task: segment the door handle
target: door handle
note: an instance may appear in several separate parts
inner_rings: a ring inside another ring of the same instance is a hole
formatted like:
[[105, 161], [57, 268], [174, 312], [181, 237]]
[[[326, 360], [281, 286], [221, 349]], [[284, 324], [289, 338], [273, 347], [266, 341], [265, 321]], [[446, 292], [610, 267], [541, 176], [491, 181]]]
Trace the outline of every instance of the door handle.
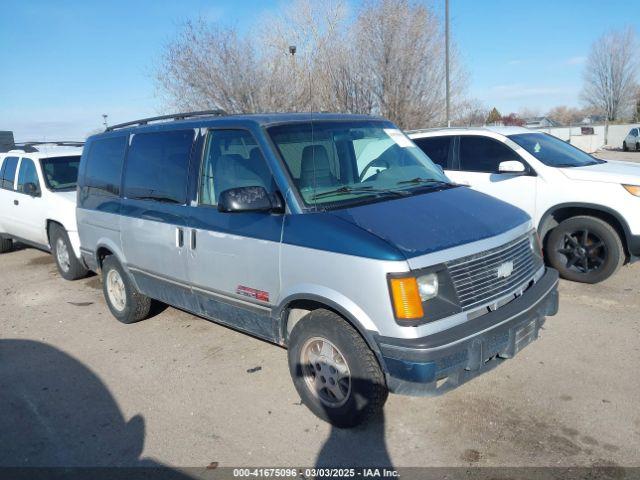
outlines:
[[194, 250], [196, 249], [196, 237], [197, 231], [194, 229], [192, 229], [191, 232], [191, 249]]
[[182, 248], [184, 244], [184, 232], [182, 228], [177, 228], [176, 231], [176, 245], [178, 248]]
[[19, 201], [16, 199], [13, 200], [14, 205], [17, 205], [15, 206], [19, 205]]

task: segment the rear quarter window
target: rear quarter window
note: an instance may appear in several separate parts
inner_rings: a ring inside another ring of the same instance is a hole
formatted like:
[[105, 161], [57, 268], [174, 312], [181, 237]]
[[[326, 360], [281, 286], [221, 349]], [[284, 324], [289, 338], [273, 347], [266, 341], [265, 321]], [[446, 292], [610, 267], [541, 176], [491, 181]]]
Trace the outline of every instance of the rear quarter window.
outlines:
[[0, 171], [0, 187], [4, 189], [13, 190], [18, 161], [18, 157], [6, 157], [3, 162], [2, 167]]
[[415, 144], [435, 163], [439, 165], [444, 169], [448, 169], [449, 158], [453, 136], [443, 136], [441, 137], [436, 137], [416, 138], [412, 139]]
[[125, 149], [126, 149], [127, 136], [120, 136], [107, 138], [97, 139], [92, 142], [88, 153], [84, 175], [84, 186], [105, 195], [119, 196], [120, 191], [121, 175]]

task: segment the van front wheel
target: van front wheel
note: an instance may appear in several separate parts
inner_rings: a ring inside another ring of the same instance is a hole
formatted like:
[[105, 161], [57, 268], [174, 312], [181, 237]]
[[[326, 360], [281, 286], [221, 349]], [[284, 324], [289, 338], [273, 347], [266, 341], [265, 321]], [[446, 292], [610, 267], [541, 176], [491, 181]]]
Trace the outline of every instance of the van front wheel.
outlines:
[[289, 337], [288, 354], [290, 372], [295, 386], [304, 404], [318, 417], [340, 428], [349, 428], [365, 422], [381, 413], [388, 396], [388, 391], [383, 374], [375, 356], [358, 332], [341, 317], [332, 311], [320, 309], [310, 313], [296, 324]]
[[109, 256], [104, 259], [102, 266], [102, 275], [103, 291], [106, 302], [112, 314], [121, 322], [127, 324], [134, 323], [144, 319], [148, 316], [151, 306], [151, 299], [139, 293], [134, 286], [118, 261], [113, 256]]

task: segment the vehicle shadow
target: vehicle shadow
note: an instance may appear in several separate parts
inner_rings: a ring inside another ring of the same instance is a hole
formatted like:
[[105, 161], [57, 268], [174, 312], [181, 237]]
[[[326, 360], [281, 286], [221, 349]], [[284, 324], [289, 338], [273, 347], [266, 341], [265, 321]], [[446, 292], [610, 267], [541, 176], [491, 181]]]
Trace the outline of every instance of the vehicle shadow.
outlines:
[[43, 472], [32, 467], [50, 469], [53, 475], [62, 467], [64, 478], [73, 478], [74, 468], [83, 467], [81, 474], [84, 478], [118, 477], [123, 468], [130, 469], [134, 467], [140, 473], [147, 469], [155, 471], [163, 478], [187, 479], [191, 477], [165, 467], [152, 459], [141, 458], [145, 435], [145, 424], [142, 416], [136, 415], [127, 421], [108, 389], [96, 375], [76, 359], [49, 345], [37, 341], [10, 339], [0, 339], [0, 475], [11, 466], [13, 473], [21, 473], [28, 476], [37, 471], [42, 479]]
[[[316, 468], [324, 469], [338, 467], [393, 468], [392, 463], [387, 447], [385, 436], [385, 424], [384, 411], [381, 410], [364, 423], [351, 428], [342, 428], [332, 425], [329, 436], [319, 451], [315, 463]], [[369, 381], [371, 380], [351, 377], [351, 388], [355, 391], [369, 391], [375, 386]], [[323, 406], [326, 418], [330, 418], [335, 414]], [[304, 369], [299, 365], [296, 369], [297, 375], [303, 375]], [[336, 479], [336, 472], [331, 472], [328, 476]], [[324, 478], [322, 472], [317, 478]], [[363, 406], [361, 399], [356, 402]], [[347, 472], [344, 477], [349, 477]], [[337, 478], [341, 478], [338, 473]]]
[[342, 467], [393, 468], [392, 462], [388, 452], [385, 437], [385, 423], [384, 414], [381, 415], [365, 424], [351, 429], [341, 429], [332, 425], [330, 434], [318, 454], [315, 464], [316, 468]]

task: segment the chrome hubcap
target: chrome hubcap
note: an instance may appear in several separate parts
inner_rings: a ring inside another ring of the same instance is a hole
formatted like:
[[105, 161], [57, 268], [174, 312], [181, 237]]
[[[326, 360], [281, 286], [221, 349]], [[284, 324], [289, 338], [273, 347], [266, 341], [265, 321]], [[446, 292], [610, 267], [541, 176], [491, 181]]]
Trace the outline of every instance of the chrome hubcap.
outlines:
[[300, 360], [306, 385], [313, 394], [324, 404], [333, 408], [340, 407], [348, 400], [351, 389], [351, 381], [350, 370], [344, 357], [337, 347], [326, 339], [319, 337], [314, 337], [306, 341], [301, 350]]
[[109, 300], [114, 308], [119, 311], [123, 311], [126, 305], [126, 292], [124, 283], [118, 271], [114, 270], [110, 270], [107, 275], [106, 283]]
[[64, 272], [68, 272], [70, 268], [70, 261], [69, 252], [66, 244], [62, 238], [58, 238], [56, 242], [56, 256], [58, 263], [60, 267]]

